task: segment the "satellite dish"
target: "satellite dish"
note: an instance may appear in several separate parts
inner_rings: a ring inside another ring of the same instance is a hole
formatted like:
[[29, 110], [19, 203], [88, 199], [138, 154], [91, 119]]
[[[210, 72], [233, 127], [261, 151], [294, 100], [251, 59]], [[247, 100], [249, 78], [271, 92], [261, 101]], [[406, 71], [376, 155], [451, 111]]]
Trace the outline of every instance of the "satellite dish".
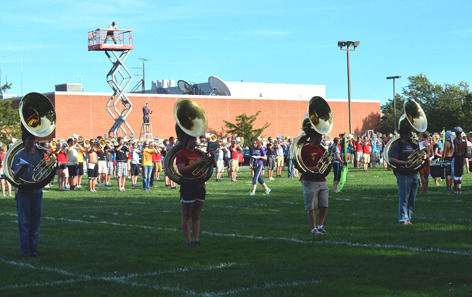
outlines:
[[195, 95], [195, 89], [190, 84], [183, 80], [179, 80], [178, 83], [178, 87], [180, 91], [184, 94], [191, 95]]
[[210, 76], [208, 80], [210, 86], [212, 90], [212, 95], [227, 96], [231, 96], [231, 93], [227, 85], [219, 78], [215, 76]]

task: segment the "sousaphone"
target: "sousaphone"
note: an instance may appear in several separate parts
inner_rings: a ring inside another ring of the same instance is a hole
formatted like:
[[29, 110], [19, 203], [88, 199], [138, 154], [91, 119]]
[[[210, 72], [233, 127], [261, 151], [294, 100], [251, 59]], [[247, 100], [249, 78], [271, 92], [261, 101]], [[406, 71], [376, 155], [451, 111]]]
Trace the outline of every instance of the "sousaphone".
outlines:
[[[50, 100], [42, 94], [33, 92], [26, 95], [21, 99], [18, 109], [22, 126], [22, 128], [27, 130], [36, 137], [45, 137], [49, 135], [54, 131], [56, 123], [56, 115], [55, 110]], [[22, 140], [18, 140], [7, 152], [4, 161], [4, 174], [6, 179], [14, 186], [18, 188], [31, 190], [41, 188], [48, 184], [53, 178], [55, 174], [56, 159], [55, 155], [45, 148], [35, 143], [36, 150], [44, 151], [46, 157], [35, 166], [32, 178], [32, 180], [25, 180], [21, 178], [15, 181], [13, 172], [11, 168], [14, 158], [25, 146]]]
[[[398, 131], [402, 126], [407, 125], [411, 127], [419, 133], [425, 132], [427, 128], [427, 118], [422, 108], [415, 100], [407, 99], [404, 103], [404, 114], [399, 118]], [[418, 149], [409, 155], [408, 158], [412, 161], [412, 165], [400, 166], [390, 163], [389, 158], [390, 152], [393, 146], [401, 140], [400, 136], [398, 135], [390, 140], [384, 148], [383, 157], [389, 166], [394, 170], [400, 169], [412, 173], [418, 172], [420, 170], [426, 165], [426, 161], [428, 157], [425, 151], [421, 151]], [[418, 142], [414, 139], [411, 141], [418, 147]]]
[[333, 119], [331, 110], [327, 102], [321, 96], [316, 96], [310, 99], [308, 106], [308, 112], [304, 117], [302, 123], [302, 128], [303, 132], [294, 140], [290, 148], [290, 153], [295, 167], [303, 174], [312, 176], [315, 178], [322, 178], [328, 175], [331, 169], [333, 158], [323, 146], [320, 146], [324, 152], [321, 158], [318, 162], [319, 171], [315, 172], [307, 167], [302, 160], [301, 152], [303, 147], [308, 144], [311, 140], [309, 136], [311, 129], [322, 135], [327, 134], [331, 131], [333, 124]]
[[[174, 105], [174, 115], [176, 122], [176, 126], [175, 126], [178, 142], [165, 156], [165, 172], [168, 177], [175, 182], [181, 185], [197, 185], [201, 184], [209, 179], [213, 172], [213, 160], [210, 162], [201, 165], [192, 171], [193, 177], [183, 177], [179, 172], [175, 163], [175, 158], [180, 150], [184, 149], [183, 139], [185, 135], [196, 137], [203, 135], [206, 131], [208, 127], [208, 121], [205, 113], [201, 107], [195, 102], [189, 99], [181, 99]], [[207, 152], [197, 148], [194, 149], [202, 155], [207, 155]]]

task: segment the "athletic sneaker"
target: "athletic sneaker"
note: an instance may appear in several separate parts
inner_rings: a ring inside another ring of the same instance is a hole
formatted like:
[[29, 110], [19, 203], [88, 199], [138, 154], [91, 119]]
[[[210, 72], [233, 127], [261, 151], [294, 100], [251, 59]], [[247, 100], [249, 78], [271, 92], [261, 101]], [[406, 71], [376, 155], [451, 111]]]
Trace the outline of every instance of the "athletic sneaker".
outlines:
[[272, 177], [270, 177], [269, 180], [276, 180]]
[[322, 234], [318, 229], [314, 228], [313, 228], [311, 232], [313, 235], [317, 235]]
[[268, 196], [271, 190], [269, 187], [266, 192], [266, 193]]
[[248, 195], [253, 196], [256, 194], [254, 192], [249, 192], [251, 193]]
[[322, 227], [317, 229], [320, 233], [326, 234], [324, 233], [329, 233]]

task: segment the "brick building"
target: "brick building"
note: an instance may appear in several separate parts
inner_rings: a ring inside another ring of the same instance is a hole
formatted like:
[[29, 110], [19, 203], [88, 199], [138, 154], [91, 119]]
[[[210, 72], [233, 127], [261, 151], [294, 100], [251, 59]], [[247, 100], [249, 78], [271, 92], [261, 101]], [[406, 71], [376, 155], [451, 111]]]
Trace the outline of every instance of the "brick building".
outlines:
[[[263, 137], [282, 135], [289, 136], [293, 138], [299, 135], [301, 131], [301, 121], [306, 112], [309, 99], [294, 99], [246, 98], [242, 99], [231, 96], [212, 96], [147, 94], [128, 93], [127, 96], [133, 104], [133, 108], [126, 120], [134, 131], [134, 137], [138, 138], [143, 119], [142, 107], [146, 101], [153, 112], [151, 116], [151, 122], [153, 129], [153, 136], [158, 136], [162, 139], [175, 135], [175, 120], [173, 114], [174, 103], [181, 98], [188, 98], [194, 100], [204, 109], [209, 121], [209, 132], [219, 135], [224, 134], [224, 120], [234, 122], [236, 116], [244, 113], [251, 115], [261, 111], [255, 123], [255, 128], [261, 127], [266, 121], [272, 124], [263, 132]], [[45, 94], [55, 105], [57, 116], [56, 131], [47, 138], [66, 139], [74, 133], [78, 133], [86, 138], [93, 138], [108, 133], [114, 122], [106, 109], [106, 105], [112, 93], [61, 92], [57, 91]], [[366, 100], [352, 100], [351, 104], [352, 112], [352, 132], [361, 136], [366, 130], [376, 130], [380, 117], [380, 101]], [[348, 105], [347, 100], [327, 99], [333, 114], [334, 124], [330, 136], [334, 137], [349, 130]], [[117, 103], [117, 109], [121, 108], [121, 103]]]

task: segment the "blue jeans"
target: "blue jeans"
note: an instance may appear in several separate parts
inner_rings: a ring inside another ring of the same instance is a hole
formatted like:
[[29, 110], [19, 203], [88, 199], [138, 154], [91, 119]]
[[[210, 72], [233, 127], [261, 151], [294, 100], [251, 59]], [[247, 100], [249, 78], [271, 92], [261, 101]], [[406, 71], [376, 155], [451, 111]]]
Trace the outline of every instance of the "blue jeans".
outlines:
[[264, 183], [264, 181], [261, 175], [261, 173], [263, 169], [263, 165], [258, 165], [254, 170], [253, 185], [256, 185], [258, 181], [262, 186]]
[[30, 191], [19, 189], [17, 195], [18, 219], [19, 239], [20, 241], [21, 255], [25, 257], [36, 255], [38, 254], [37, 244], [41, 213], [43, 201], [43, 194], [42, 189], [38, 190]]
[[294, 166], [293, 161], [292, 159], [288, 159], [288, 176], [289, 178], [293, 178], [294, 176]]
[[407, 223], [411, 222], [415, 206], [415, 202], [418, 185], [418, 178], [417, 174], [411, 175], [402, 175], [398, 173], [396, 175], [398, 188], [399, 202], [398, 215], [398, 219], [399, 223]]
[[150, 179], [153, 167], [154, 166], [144, 166], [143, 177], [143, 189], [145, 190], [150, 189]]

